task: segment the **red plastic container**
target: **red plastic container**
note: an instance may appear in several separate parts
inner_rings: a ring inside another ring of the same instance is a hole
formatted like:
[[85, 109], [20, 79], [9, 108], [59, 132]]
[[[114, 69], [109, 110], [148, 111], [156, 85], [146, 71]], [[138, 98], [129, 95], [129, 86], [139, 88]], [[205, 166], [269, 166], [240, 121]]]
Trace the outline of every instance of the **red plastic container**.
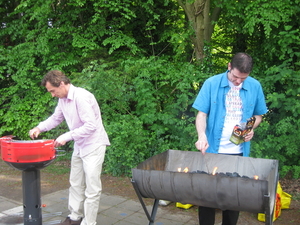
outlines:
[[31, 140], [27, 141], [17, 140], [13, 140], [11, 136], [6, 136], [1, 138], [0, 137], [1, 154], [2, 160], [6, 162], [15, 163], [34, 163], [47, 161], [52, 160], [56, 158], [56, 151], [54, 147], [54, 139], [40, 140]]

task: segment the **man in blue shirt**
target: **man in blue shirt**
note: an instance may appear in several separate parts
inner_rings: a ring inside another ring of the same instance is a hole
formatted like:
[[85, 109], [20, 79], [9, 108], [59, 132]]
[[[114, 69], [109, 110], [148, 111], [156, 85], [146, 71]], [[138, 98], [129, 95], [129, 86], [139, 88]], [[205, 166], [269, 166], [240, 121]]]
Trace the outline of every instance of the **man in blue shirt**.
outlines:
[[[252, 70], [253, 62], [252, 57], [245, 53], [237, 53], [228, 64], [228, 70], [224, 73], [211, 77], [205, 81], [193, 105], [193, 107], [199, 111], [196, 117], [196, 127], [198, 135], [198, 139], [195, 144], [196, 148], [204, 154], [206, 152], [220, 154], [225, 154], [241, 156], [249, 156], [250, 150], [250, 141], [253, 137], [255, 128], [259, 125], [262, 120], [262, 115], [267, 112], [263, 91], [260, 83], [249, 75]], [[249, 118], [254, 116], [256, 119], [252, 130], [244, 137], [244, 142], [238, 145], [231, 142], [230, 137], [235, 125], [245, 123]], [[199, 206], [199, 221], [200, 225], [214, 225], [215, 219], [215, 209]], [[239, 212], [226, 209], [223, 213], [223, 220], [222, 225], [236, 225], [238, 220]]]

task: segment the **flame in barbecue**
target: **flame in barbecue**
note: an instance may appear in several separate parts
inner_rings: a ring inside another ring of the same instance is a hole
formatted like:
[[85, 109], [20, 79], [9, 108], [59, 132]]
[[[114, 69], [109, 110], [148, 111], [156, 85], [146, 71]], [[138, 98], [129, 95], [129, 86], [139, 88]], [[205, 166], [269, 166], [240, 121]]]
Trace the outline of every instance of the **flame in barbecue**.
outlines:
[[[187, 173], [189, 171], [188, 167], [184, 167], [186, 168], [182, 171], [183, 172]], [[181, 168], [180, 166], [178, 169], [178, 172], [181, 172]]]
[[185, 169], [182, 171], [186, 173], [189, 171], [187, 166], [186, 168], [185, 166]]
[[218, 168], [219, 167], [214, 167], [214, 169], [212, 173], [212, 175], [215, 175]]
[[258, 180], [259, 176], [258, 178], [258, 175], [254, 175], [254, 179], [257, 180]]

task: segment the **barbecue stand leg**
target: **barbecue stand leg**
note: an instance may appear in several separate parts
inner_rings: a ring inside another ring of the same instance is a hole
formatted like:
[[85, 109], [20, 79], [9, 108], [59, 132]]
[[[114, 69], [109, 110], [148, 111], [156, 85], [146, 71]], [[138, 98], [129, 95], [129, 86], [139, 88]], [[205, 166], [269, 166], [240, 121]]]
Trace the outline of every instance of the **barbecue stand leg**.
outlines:
[[41, 201], [40, 194], [41, 196], [40, 179], [40, 171], [36, 169], [32, 169], [34, 170], [26, 170], [22, 172], [23, 194], [23, 201], [24, 221], [24, 225], [42, 225]]
[[270, 197], [269, 195], [265, 195], [264, 197], [265, 207], [265, 225], [272, 225], [273, 223], [273, 213], [275, 212], [271, 213], [270, 204]]
[[265, 214], [265, 225], [273, 225], [273, 217], [275, 212], [276, 198], [277, 192], [277, 188], [279, 177], [278, 173], [276, 174], [274, 185], [275, 183], [275, 192], [273, 198], [274, 196], [274, 205], [272, 209], [270, 207], [270, 202], [271, 196], [269, 195], [264, 195]]
[[156, 215], [158, 207], [159, 200], [157, 199], [154, 200], [154, 204], [152, 209], [151, 216], [150, 215], [146, 207], [141, 195], [140, 191], [138, 189], [137, 185], [133, 179], [131, 179], [131, 182], [137, 195], [140, 202], [147, 217], [149, 221], [149, 225], [154, 225], [154, 222]]

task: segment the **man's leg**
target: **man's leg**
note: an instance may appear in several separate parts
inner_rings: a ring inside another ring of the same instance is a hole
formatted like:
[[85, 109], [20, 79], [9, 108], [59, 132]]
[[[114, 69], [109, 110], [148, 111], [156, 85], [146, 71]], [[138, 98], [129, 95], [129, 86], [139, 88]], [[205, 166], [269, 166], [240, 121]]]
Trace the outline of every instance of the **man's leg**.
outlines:
[[210, 208], [201, 206], [199, 206], [198, 211], [199, 224], [202, 225], [214, 225], [215, 221], [215, 210], [214, 208]]
[[226, 210], [222, 212], [222, 225], [236, 225], [239, 217], [239, 211]]
[[82, 158], [84, 167], [86, 182], [85, 196], [86, 198], [84, 202], [84, 218], [81, 225], [95, 225], [96, 223], [97, 216], [102, 188], [101, 179], [100, 179], [106, 148], [106, 146], [100, 146], [100, 147], [88, 155]]
[[76, 156], [72, 155], [71, 162], [70, 182], [69, 195], [69, 205], [68, 207], [70, 211], [70, 215], [69, 216], [71, 220], [79, 220], [84, 217], [83, 216], [83, 206], [85, 198], [85, 177], [83, 169], [83, 164], [82, 159], [78, 156]]

